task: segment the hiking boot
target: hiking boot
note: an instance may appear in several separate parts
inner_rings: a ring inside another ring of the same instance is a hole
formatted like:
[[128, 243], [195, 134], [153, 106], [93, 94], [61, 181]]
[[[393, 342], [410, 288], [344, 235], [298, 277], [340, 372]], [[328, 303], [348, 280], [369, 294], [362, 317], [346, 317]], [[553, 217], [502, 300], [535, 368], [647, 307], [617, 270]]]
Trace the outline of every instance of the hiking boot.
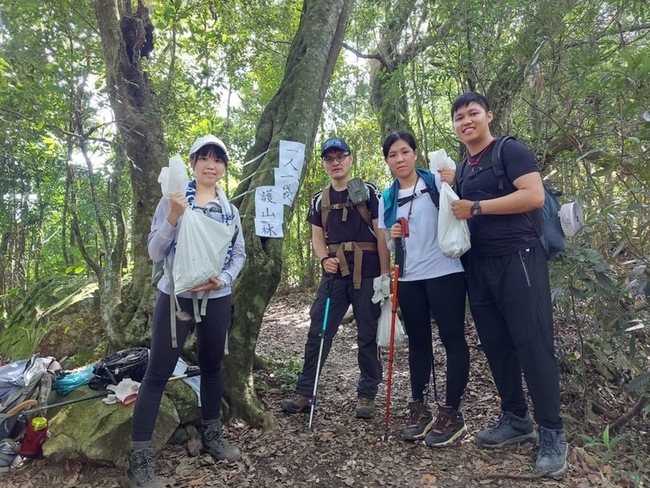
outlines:
[[523, 418], [521, 418], [509, 412], [503, 411], [500, 416], [496, 425], [487, 428], [478, 432], [475, 436], [475, 443], [482, 448], [498, 448], [509, 444], [518, 443], [536, 442], [537, 436], [531, 419], [527, 412]]
[[419, 399], [415, 401], [410, 402], [408, 406], [410, 411], [408, 424], [401, 431], [402, 439], [409, 441], [413, 441], [423, 439], [433, 424], [433, 417], [431, 412], [427, 406], [422, 404]]
[[305, 413], [310, 411], [311, 405], [311, 398], [300, 395], [296, 395], [292, 398], [284, 399], [279, 403], [281, 407], [285, 412], [293, 414], [298, 413]]
[[233, 446], [225, 439], [222, 426], [220, 421], [219, 421], [205, 428], [201, 437], [203, 451], [208, 453], [218, 460], [226, 460], [229, 462], [234, 462], [240, 459], [241, 455], [239, 449]]
[[540, 427], [540, 444], [535, 464], [535, 469], [536, 473], [544, 476], [556, 478], [561, 476], [567, 470], [567, 457], [568, 445], [565, 432], [561, 429], [557, 430]]
[[128, 484], [129, 488], [164, 488], [165, 484], [154, 475], [154, 463], [153, 450], [151, 447], [142, 449], [130, 451], [129, 460], [129, 465], [127, 471]]
[[372, 418], [375, 412], [375, 403], [373, 398], [369, 398], [359, 397], [356, 406], [356, 417], [359, 418], [369, 419]]
[[439, 406], [438, 414], [436, 420], [430, 430], [425, 437], [425, 443], [430, 447], [443, 447], [452, 444], [455, 440], [460, 438], [466, 431], [464, 420], [461, 412], [452, 407], [444, 406]]

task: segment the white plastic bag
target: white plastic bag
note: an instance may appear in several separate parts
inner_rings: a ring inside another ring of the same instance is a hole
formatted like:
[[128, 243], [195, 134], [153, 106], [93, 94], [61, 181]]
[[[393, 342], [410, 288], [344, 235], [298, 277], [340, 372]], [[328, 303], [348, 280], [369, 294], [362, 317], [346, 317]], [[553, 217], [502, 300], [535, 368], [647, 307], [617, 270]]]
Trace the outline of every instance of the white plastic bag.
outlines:
[[[378, 322], [377, 337], [376, 339], [378, 347], [389, 348], [390, 346], [391, 322], [392, 318], [392, 295], [383, 300], [381, 312]], [[399, 316], [396, 313], [395, 318], [394, 346], [403, 344], [407, 337]]]
[[172, 272], [174, 284], [174, 293], [179, 294], [198, 286], [206, 284], [210, 277], [217, 277], [223, 267], [227, 254], [228, 248], [234, 234], [235, 229], [234, 225], [229, 226], [188, 208], [184, 212], [179, 225], [178, 237]]
[[373, 279], [373, 287], [374, 293], [371, 299], [372, 303], [378, 303], [390, 296], [390, 278], [388, 274], [383, 274]]
[[[450, 258], [459, 258], [470, 249], [471, 245], [469, 228], [466, 220], [460, 220], [456, 219], [451, 210], [451, 203], [459, 199], [449, 184], [444, 181], [441, 186], [439, 206], [438, 223], [438, 240], [439, 246], [443, 254]], [[448, 157], [444, 148], [431, 153], [430, 158], [430, 170], [435, 173], [439, 169], [456, 169], [454, 161]]]
[[180, 193], [185, 194], [189, 180], [186, 168], [180, 155], [177, 154], [170, 159], [168, 167], [163, 167], [158, 177], [158, 181], [161, 185], [162, 193], [164, 197], [169, 198], [175, 193]]

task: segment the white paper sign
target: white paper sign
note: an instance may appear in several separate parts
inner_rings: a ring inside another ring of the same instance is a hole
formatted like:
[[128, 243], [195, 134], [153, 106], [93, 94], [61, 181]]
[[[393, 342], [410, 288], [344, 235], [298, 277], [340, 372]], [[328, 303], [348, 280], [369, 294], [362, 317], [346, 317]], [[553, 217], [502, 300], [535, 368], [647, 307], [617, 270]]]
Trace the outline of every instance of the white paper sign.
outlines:
[[283, 228], [281, 220], [268, 220], [257, 218], [255, 218], [255, 234], [258, 236], [272, 238], [283, 238]]
[[296, 195], [298, 188], [298, 178], [292, 175], [287, 176], [282, 174], [282, 170], [279, 168], [275, 168], [275, 186], [281, 189], [284, 206], [285, 205], [291, 206]]
[[292, 175], [299, 178], [302, 172], [305, 155], [305, 144], [293, 141], [287, 141], [281, 140], [279, 144], [279, 168], [283, 175]]
[[281, 188], [274, 186], [260, 186], [255, 189], [255, 214], [256, 218], [268, 220], [283, 220], [283, 212], [284, 208]]

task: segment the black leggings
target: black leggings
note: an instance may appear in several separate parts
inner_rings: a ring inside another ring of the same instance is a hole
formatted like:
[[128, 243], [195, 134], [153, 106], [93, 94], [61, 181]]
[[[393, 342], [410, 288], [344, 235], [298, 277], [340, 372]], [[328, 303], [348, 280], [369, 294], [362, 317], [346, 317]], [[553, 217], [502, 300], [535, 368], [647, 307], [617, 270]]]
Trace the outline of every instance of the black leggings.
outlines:
[[431, 313], [435, 320], [446, 354], [446, 405], [458, 409], [469, 378], [469, 350], [465, 337], [464, 325], [466, 284], [463, 272], [425, 280], [411, 281], [400, 281], [398, 287], [399, 306], [404, 318], [404, 324], [409, 340], [409, 364], [412, 396], [413, 400], [424, 401], [423, 391], [429, 383], [431, 373], [433, 352], [432, 341]]
[[[193, 321], [177, 321], [178, 348], [172, 348], [171, 343], [170, 308], [170, 296], [161, 292], [154, 308], [153, 327], [148, 367], [140, 387], [133, 416], [132, 433], [132, 442], [143, 442], [151, 440], [160, 405], [162, 395], [168, 380], [174, 370]], [[208, 300], [207, 311], [201, 322], [196, 324], [198, 361], [201, 373], [200, 384], [201, 410], [204, 422], [219, 419], [221, 407], [223, 388], [221, 373], [221, 366], [224, 355], [225, 339], [231, 320], [231, 295]], [[181, 309], [193, 315], [192, 300], [187, 298], [178, 298]]]

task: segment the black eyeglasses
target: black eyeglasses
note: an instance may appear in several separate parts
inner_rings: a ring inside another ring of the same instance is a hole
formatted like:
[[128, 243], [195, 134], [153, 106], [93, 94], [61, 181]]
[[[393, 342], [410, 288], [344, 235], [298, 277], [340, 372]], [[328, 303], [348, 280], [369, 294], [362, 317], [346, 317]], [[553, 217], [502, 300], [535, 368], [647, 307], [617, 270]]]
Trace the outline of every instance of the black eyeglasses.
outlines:
[[330, 165], [334, 164], [335, 162], [338, 163], [342, 163], [349, 155], [350, 157], [350, 153], [345, 154], [333, 157], [323, 157], [322, 160], [325, 164]]

